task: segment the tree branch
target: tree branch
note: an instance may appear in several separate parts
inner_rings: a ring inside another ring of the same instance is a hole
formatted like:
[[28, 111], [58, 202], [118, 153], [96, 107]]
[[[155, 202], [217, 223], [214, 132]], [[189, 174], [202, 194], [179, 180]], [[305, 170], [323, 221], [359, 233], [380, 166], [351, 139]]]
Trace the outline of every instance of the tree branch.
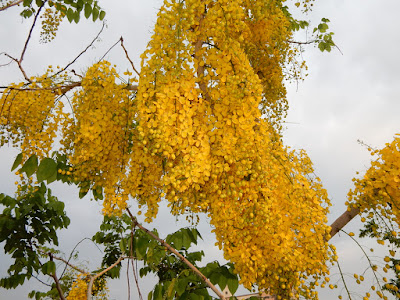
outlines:
[[32, 82], [27, 75], [22, 66], [20, 61], [17, 59], [13, 57], [6, 53], [3, 54], [5, 55], [17, 63], [18, 66], [26, 81], [28, 81], [30, 83]]
[[2, 7], [0, 7], [0, 11], [2, 11], [14, 6], [18, 5], [24, 1], [22, 0], [18, 0], [18, 1], [8, 4]]
[[330, 240], [337, 233], [345, 226], [357, 215], [360, 213], [360, 209], [358, 208], [353, 207], [351, 210], [347, 210], [331, 224]]
[[[53, 271], [55, 272], [49, 275], [54, 279], [56, 286], [56, 288], [59, 294], [61, 300], [66, 300], [60, 284], [56, 274], [56, 271]], [[49, 257], [50, 257], [50, 261], [53, 261], [53, 255], [50, 251], [50, 253], [48, 253]]]
[[287, 42], [291, 44], [306, 45], [315, 43], [319, 40], [313, 39], [315, 40], [311, 40], [303, 42], [298, 41], [288, 40]]
[[137, 219], [133, 216], [128, 207], [127, 209], [126, 209], [133, 222], [133, 225], [138, 227], [149, 235], [156, 240], [163, 246], [167, 248], [168, 250], [174, 254], [180, 259], [197, 275], [214, 291], [221, 300], [225, 300], [226, 299], [222, 293], [211, 283], [209, 279], [205, 276], [192, 264], [174, 248], [163, 240], [157, 236], [155, 234], [138, 223]]
[[99, 37], [103, 30], [104, 30], [105, 25], [104, 21], [102, 27], [96, 36], [84, 50], [80, 53], [69, 63], [62, 69], [57, 72], [53, 75], [51, 76], [55, 76], [59, 74], [64, 71], [70, 66], [81, 56], [90, 48]]
[[90, 277], [90, 281], [88, 285], [87, 292], [87, 299], [91, 299], [92, 292], [92, 288], [95, 280], [96, 279], [104, 274], [119, 264], [122, 260], [126, 258], [127, 257], [120, 256], [116, 262], [107, 268], [100, 272], [95, 275], [91, 275]]
[[121, 45], [121, 46], [123, 49], [126, 55], [126, 56], [130, 63], [133, 69], [136, 73], [139, 77], [140, 75], [140, 74], [136, 69], [131, 59], [130, 58], [126, 49], [124, 46], [123, 42], [123, 38], [122, 35], [120, 39]]
[[[74, 265], [73, 265], [68, 261], [60, 257], [59, 257], [52, 255], [51, 257], [55, 259], [63, 262], [75, 270], [83, 274], [87, 274], [88, 272], [83, 270], [79, 268]], [[40, 249], [38, 249], [38, 251], [44, 254], [48, 254], [48, 253]]]
[[39, 17], [41, 9], [43, 8], [47, 1], [47, 0], [43, 2], [43, 3], [39, 8], [34, 18], [34, 20], [29, 32], [27, 39], [24, 46], [23, 50], [21, 54], [21, 56], [19, 60], [19, 64], [21, 64], [24, 57], [25, 52], [27, 48], [29, 42], [34, 28], [38, 17]]

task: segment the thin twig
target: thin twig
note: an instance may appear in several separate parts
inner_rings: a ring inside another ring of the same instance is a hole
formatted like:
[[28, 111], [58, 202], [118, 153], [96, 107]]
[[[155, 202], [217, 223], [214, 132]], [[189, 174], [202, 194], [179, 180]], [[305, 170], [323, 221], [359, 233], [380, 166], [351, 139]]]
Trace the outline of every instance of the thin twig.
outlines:
[[341, 276], [341, 278], [344, 284], [344, 286], [348, 295], [349, 299], [350, 300], [352, 299], [348, 288], [346, 282], [344, 278], [343, 273], [340, 266], [339, 261], [337, 261], [338, 268]]
[[[94, 245], [98, 248], [100, 252], [102, 252], [100, 248], [98, 247], [96, 243], [94, 243], [92, 239], [86, 237], [86, 238], [81, 239], [74, 247], [70, 253], [69, 257], [67, 261], [70, 262], [72, 258], [73, 254], [78, 246], [83, 242], [83, 241], [88, 240], [92, 241]], [[62, 273], [60, 278], [62, 278], [67, 268], [67, 265], [66, 265]]]
[[127, 276], [127, 280], [128, 296], [128, 300], [130, 300], [130, 294], [131, 290], [130, 285], [129, 272], [129, 268], [130, 260], [128, 260], [127, 266], [127, 270], [126, 274]]
[[[137, 265], [135, 269], [134, 263], [138, 263], [137, 262], [136, 258], [133, 262], [132, 260], [132, 269], [136, 285], [139, 297], [140, 300], [144, 300], [143, 299], [139, 285], [139, 284], [136, 272], [137, 268]], [[132, 224], [131, 234], [130, 247], [130, 256], [133, 257], [133, 246], [134, 234], [136, 226], [132, 226], [134, 225]], [[129, 262], [128, 264], [128, 270], [129, 268]]]
[[103, 24], [100, 30], [96, 36], [84, 50], [69, 63], [63, 68], [51, 76], [55, 76], [59, 74], [64, 71], [70, 66], [81, 56], [90, 48], [99, 37], [102, 32], [103, 31], [105, 26], [105, 22], [103, 22]]
[[47, 1], [47, 0], [43, 2], [43, 3], [39, 8], [34, 18], [34, 20], [29, 32], [28, 36], [26, 41], [22, 52], [19, 60], [19, 64], [21, 64], [24, 57], [25, 52], [27, 48], [29, 42], [34, 28], [38, 17], [39, 17], [41, 9], [43, 8]]
[[[13, 62], [12, 58], [8, 63], [2, 64], [1, 63], [0, 67], [4, 67], [9, 65]], [[0, 53], [1, 54], [7, 55], [5, 54], [7, 53], [4, 52]]]
[[22, 66], [19, 60], [13, 57], [6, 53], [4, 53], [4, 54], [17, 63], [18, 66], [26, 81], [28, 81], [30, 83], [32, 82], [27, 75]]
[[102, 61], [107, 54], [120, 42], [120, 38], [116, 43], [111, 46], [101, 58], [100, 58], [98, 62]]
[[51, 285], [45, 282], [38, 278], [38, 276], [36, 276], [32, 275], [33, 279], [34, 278], [44, 285], [49, 286], [47, 287], [51, 287]]
[[313, 39], [315, 40], [311, 40], [303, 42], [290, 40], [287, 41], [288, 43], [293, 44], [304, 45], [316, 43], [319, 40]]
[[209, 279], [205, 276], [191, 263], [175, 249], [169, 244], [167, 243], [152, 232], [141, 225], [137, 220], [131, 213], [129, 209], [128, 208], [126, 209], [133, 222], [133, 225], [138, 227], [149, 235], [156, 240], [162, 245], [168, 249], [168, 250], [174, 254], [180, 259], [197, 275], [205, 282], [207, 286], [211, 288], [217, 295], [221, 300], [225, 300], [226, 299], [222, 293], [211, 283]]
[[0, 7], [0, 11], [2, 11], [14, 6], [18, 5], [23, 2], [23, 0], [19, 0], [13, 3], [8, 4], [2, 7]]
[[354, 237], [349, 235], [346, 231], [342, 230], [341, 231], [343, 232], [353, 240], [358, 246], [362, 251], [364, 255], [368, 261], [371, 269], [373, 273], [378, 285], [381, 292], [383, 293], [383, 292], [382, 288], [380, 284], [372, 263], [371, 260], [367, 254], [364, 249], [360, 244]]
[[140, 75], [140, 74], [136, 69], [131, 59], [130, 58], [126, 49], [124, 46], [123, 42], [123, 38], [122, 35], [120, 39], [121, 45], [121, 46], [123, 49], [126, 55], [126, 56], [130, 63], [133, 69], [136, 73], [139, 77]]
[[[53, 255], [52, 257], [57, 260], [64, 262], [65, 264], [69, 266], [73, 269], [83, 274], [87, 274], [88, 272], [84, 270], [83, 270], [76, 266], [71, 264], [70, 262], [60, 257], [55, 256]], [[49, 254], [41, 250], [38, 250], [43, 253], [47, 254]]]

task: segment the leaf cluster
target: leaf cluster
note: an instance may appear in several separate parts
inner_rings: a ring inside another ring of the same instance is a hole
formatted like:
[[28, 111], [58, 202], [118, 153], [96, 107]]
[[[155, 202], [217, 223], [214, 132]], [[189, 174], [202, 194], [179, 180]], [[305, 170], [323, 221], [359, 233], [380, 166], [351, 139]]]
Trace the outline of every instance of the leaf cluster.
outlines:
[[54, 1], [32, 0], [24, 0], [23, 3], [24, 10], [21, 12], [21, 16], [25, 18], [29, 18], [36, 12], [38, 8], [42, 7], [48, 2], [49, 6], [54, 7], [64, 15], [65, 15], [70, 23], [74, 22], [78, 23], [80, 19], [81, 12], [83, 12], [86, 19], [92, 17], [93, 21], [99, 20], [103, 20], [106, 14], [104, 10], [98, 5], [98, 1], [88, 0], [58, 0]]
[[41, 262], [39, 252], [40, 247], [46, 245], [58, 245], [57, 229], [67, 228], [70, 222], [64, 211], [64, 203], [58, 200], [43, 183], [38, 186], [31, 189], [21, 196], [14, 198], [0, 193], [0, 204], [5, 207], [3, 211], [0, 215], [0, 242], [5, 242], [4, 249], [5, 253], [11, 255], [14, 261], [7, 271], [9, 276], [0, 280], [0, 286], [7, 289], [14, 288], [23, 284], [25, 280], [40, 272], [44, 274], [51, 274], [55, 272], [55, 264], [51, 261], [44, 263]]

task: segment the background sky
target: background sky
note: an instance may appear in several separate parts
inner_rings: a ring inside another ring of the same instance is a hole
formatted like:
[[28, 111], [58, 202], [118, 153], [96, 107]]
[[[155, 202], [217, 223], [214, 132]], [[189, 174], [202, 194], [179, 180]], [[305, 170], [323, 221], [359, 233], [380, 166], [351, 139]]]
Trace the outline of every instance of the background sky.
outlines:
[[[400, 131], [400, 103], [399, 99], [400, 77], [400, 62], [398, 55], [400, 46], [399, 21], [400, 0], [321, 0], [315, 2], [313, 13], [305, 17], [316, 24], [323, 17], [331, 19], [330, 28], [335, 33], [334, 39], [341, 51], [334, 50], [330, 53], [322, 53], [312, 46], [306, 47], [303, 56], [309, 68], [309, 74], [304, 82], [287, 84], [290, 109], [284, 135], [285, 143], [297, 149], [305, 149], [314, 163], [316, 174], [321, 178], [333, 204], [329, 222], [334, 220], [345, 211], [344, 203], [356, 171], [364, 172], [368, 168], [371, 157], [365, 147], [358, 144], [357, 139], [377, 148], [392, 140], [394, 134]], [[79, 73], [98, 60], [121, 36], [137, 69], [140, 65], [139, 55], [143, 52], [150, 37], [157, 13], [162, 1], [157, 0], [137, 1], [100, 1], [106, 13], [107, 26], [100, 38], [73, 67]], [[23, 63], [26, 72], [31, 75], [41, 74], [50, 64], [64, 66], [83, 50], [96, 35], [101, 27], [101, 23], [94, 23], [82, 19], [78, 25], [63, 23], [55, 41], [48, 44], [39, 44], [39, 31], [34, 32]], [[90, 237], [96, 232], [101, 220], [101, 204], [79, 199], [77, 190], [55, 184], [53, 188], [60, 199], [66, 203], [66, 210], [72, 221], [69, 230], [60, 232], [60, 246], [65, 253], [69, 253], [77, 242], [86, 237]], [[12, 8], [0, 14], [0, 51], [19, 57], [33, 19], [23, 20], [18, 15], [20, 8]], [[361, 273], [367, 268], [366, 261], [358, 247], [342, 234], [332, 240], [338, 250], [340, 262], [355, 293], [361, 289], [352, 284], [351, 274], [355, 272]], [[9, 171], [17, 151], [3, 146], [0, 150], [0, 192], [13, 194], [15, 177]], [[206, 262], [216, 259], [222, 260], [222, 254], [214, 246], [214, 239], [207, 221], [204, 217], [198, 227], [205, 240], [198, 247], [206, 250]], [[174, 231], [187, 222], [170, 217], [165, 205], [155, 223], [148, 226], [158, 228], [161, 237]], [[86, 240], [79, 248], [82, 261], [90, 261], [90, 266], [97, 267], [101, 257], [99, 250]], [[16, 64], [0, 67], [0, 86], [23, 80]], [[8, 291], [0, 288], [0, 299], [26, 299], [27, 292], [41, 285], [32, 280], [20, 289]], [[120, 47], [115, 47], [106, 57], [123, 72], [130, 67]], [[111, 284], [111, 299], [126, 299], [126, 277], [122, 276], [122, 280]], [[336, 299], [339, 292], [343, 294], [340, 285], [338, 290], [321, 291], [321, 299]], [[0, 276], [4, 276], [10, 260], [0, 252]], [[139, 281], [144, 296], [154, 282], [147, 278]], [[356, 231], [360, 224], [359, 217], [346, 227], [346, 231]], [[10, 60], [0, 54], [0, 65]], [[366, 283], [361, 290], [368, 291], [370, 283]], [[366, 240], [361, 241], [368, 247], [373, 244]], [[304, 40], [305, 36], [298, 36], [297, 40]], [[136, 299], [133, 288], [131, 299]], [[340, 278], [334, 276], [334, 282]]]

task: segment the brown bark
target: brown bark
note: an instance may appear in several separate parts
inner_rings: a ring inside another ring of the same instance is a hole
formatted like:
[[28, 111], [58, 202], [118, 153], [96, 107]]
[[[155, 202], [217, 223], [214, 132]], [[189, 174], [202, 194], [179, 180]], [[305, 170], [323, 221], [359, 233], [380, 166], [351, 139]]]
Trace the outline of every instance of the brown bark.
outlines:
[[350, 210], [351, 211], [347, 210], [339, 217], [333, 222], [331, 226], [330, 239], [337, 233], [345, 226], [357, 215], [360, 213], [360, 209], [358, 208], [354, 208], [354, 207]]

